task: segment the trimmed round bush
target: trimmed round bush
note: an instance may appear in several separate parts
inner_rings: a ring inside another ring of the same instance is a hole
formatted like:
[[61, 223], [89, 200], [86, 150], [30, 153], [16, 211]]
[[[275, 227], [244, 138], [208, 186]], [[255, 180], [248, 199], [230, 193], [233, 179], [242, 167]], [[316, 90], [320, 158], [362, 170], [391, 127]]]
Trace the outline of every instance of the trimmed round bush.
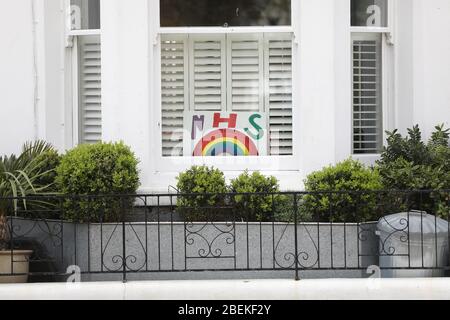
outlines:
[[[265, 176], [257, 171], [250, 174], [247, 170], [235, 179], [231, 180], [230, 187], [230, 192], [239, 194], [233, 196], [233, 203], [235, 211], [235, 215], [236, 219], [242, 219], [245, 221], [271, 221], [278, 206], [285, 201], [284, 196], [271, 194], [279, 192], [279, 187], [278, 180], [272, 176]], [[253, 195], [244, 193], [261, 193]], [[268, 195], [263, 194], [268, 193]]]
[[[69, 220], [82, 222], [93, 221], [109, 222], [120, 221], [125, 210], [132, 206], [131, 199], [120, 198], [113, 195], [134, 194], [139, 186], [138, 161], [130, 148], [119, 141], [118, 143], [101, 143], [81, 145], [69, 151], [62, 158], [57, 170], [56, 182], [61, 193], [68, 196], [82, 196], [64, 200], [64, 218]], [[85, 195], [112, 195], [105, 197], [85, 197]]]
[[358, 161], [349, 159], [332, 166], [326, 167], [319, 171], [314, 172], [307, 177], [305, 181], [305, 190], [314, 194], [304, 195], [301, 209], [305, 214], [310, 215], [316, 220], [328, 222], [356, 222], [374, 220], [378, 220], [381, 214], [380, 208], [378, 205], [378, 195], [374, 192], [370, 192], [381, 190], [383, 187], [379, 173], [377, 169], [368, 168]]
[[225, 204], [225, 194], [227, 190], [225, 179], [223, 172], [213, 167], [201, 166], [194, 166], [189, 169], [179, 174], [177, 178], [177, 189], [184, 195], [177, 198], [177, 211], [184, 215], [185, 219], [190, 220], [212, 220], [219, 219], [223, 211]]
[[257, 171], [250, 174], [247, 170], [245, 172], [230, 182], [230, 191], [237, 194], [232, 196], [232, 201], [234, 209], [234, 215], [236, 219], [240, 219], [244, 221], [260, 221], [264, 222], [277, 221], [290, 222], [294, 220], [295, 207], [294, 204], [297, 200], [297, 221], [310, 221], [310, 216], [299, 210], [300, 204], [300, 198], [288, 193], [284, 194], [280, 194], [279, 182], [275, 176], [266, 176]]

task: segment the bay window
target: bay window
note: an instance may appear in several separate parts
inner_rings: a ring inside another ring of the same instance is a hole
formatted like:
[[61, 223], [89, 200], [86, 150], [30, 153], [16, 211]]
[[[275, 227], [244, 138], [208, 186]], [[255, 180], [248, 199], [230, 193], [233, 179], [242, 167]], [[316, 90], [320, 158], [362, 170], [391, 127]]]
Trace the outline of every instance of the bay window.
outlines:
[[[161, 20], [161, 116], [162, 156], [288, 156], [293, 154], [292, 98], [292, 32], [278, 27], [288, 27], [291, 21], [290, 1], [282, 0], [238, 1], [192, 1], [160, 0]], [[273, 7], [278, 12], [274, 16]]]

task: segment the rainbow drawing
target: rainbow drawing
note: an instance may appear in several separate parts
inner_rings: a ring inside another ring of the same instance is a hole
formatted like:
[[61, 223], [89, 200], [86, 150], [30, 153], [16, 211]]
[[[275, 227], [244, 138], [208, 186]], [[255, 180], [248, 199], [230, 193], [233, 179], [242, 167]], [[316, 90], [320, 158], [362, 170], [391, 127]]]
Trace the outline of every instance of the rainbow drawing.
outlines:
[[193, 152], [193, 156], [258, 156], [258, 150], [251, 138], [239, 131], [234, 129], [217, 129], [204, 136], [197, 144]]

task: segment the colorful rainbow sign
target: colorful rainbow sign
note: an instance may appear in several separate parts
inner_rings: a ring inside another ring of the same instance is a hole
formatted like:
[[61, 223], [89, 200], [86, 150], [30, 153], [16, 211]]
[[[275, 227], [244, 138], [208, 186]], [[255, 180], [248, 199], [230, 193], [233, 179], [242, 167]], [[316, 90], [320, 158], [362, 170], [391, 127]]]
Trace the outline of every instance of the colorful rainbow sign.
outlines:
[[187, 111], [184, 117], [184, 128], [186, 128], [184, 135], [184, 156], [191, 155], [195, 157], [239, 156], [262, 156], [266, 155], [267, 149], [267, 136], [264, 129], [266, 126], [266, 115], [256, 112], [225, 112], [203, 111]]
[[259, 154], [256, 146], [250, 137], [235, 129], [217, 129], [204, 136], [197, 144], [193, 152], [193, 156], [226, 156], [224, 155], [233, 156], [258, 156]]

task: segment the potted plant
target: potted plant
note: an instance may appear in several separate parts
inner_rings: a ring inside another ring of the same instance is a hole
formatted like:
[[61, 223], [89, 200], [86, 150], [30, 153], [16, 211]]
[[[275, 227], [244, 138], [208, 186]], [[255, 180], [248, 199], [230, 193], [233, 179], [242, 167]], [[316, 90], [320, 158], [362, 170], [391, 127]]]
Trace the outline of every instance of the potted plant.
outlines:
[[44, 165], [47, 153], [54, 151], [50, 144], [40, 141], [30, 144], [25, 144], [22, 152], [19, 157], [12, 155], [9, 157], [0, 157], [0, 283], [22, 283], [27, 281], [29, 269], [29, 259], [32, 254], [32, 250], [23, 250], [11, 246], [11, 232], [8, 220], [8, 215], [16, 215], [19, 208], [26, 210], [29, 205], [38, 206], [42, 208], [46, 203], [37, 199], [27, 200], [26, 196], [42, 194], [49, 186], [43, 186], [38, 183], [54, 169], [47, 170]]
[[6, 212], [0, 209], [0, 283], [23, 283], [27, 282], [29, 269], [29, 259], [32, 253], [32, 250], [19, 250], [11, 249], [9, 245], [9, 230], [7, 218], [5, 213]]

